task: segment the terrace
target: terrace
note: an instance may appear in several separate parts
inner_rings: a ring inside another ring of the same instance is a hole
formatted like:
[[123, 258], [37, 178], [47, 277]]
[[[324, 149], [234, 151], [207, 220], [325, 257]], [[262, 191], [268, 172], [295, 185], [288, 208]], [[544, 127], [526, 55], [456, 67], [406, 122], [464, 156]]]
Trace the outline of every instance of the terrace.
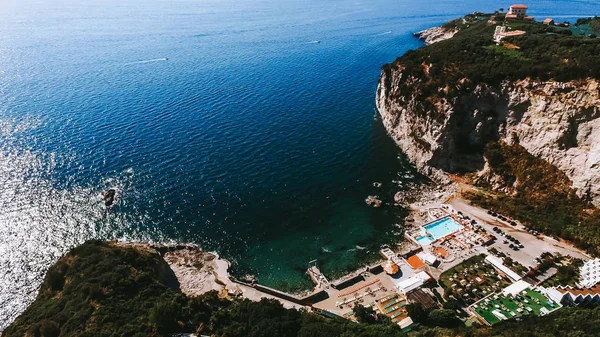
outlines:
[[450, 269], [442, 274], [439, 281], [442, 286], [448, 293], [453, 295], [458, 299], [462, 299], [466, 304], [470, 304], [488, 295], [504, 288], [511, 284], [510, 279], [503, 274], [499, 272], [492, 266], [484, 261], [486, 255], [477, 255]]
[[555, 310], [559, 309], [561, 305], [552, 301], [539, 291], [527, 288], [516, 294], [494, 294], [472, 305], [469, 309], [490, 325], [493, 325], [507, 319], [518, 317], [535, 316], [545, 315]]
[[379, 299], [375, 303], [375, 307], [382, 313], [391, 319], [393, 323], [398, 323], [409, 316], [405, 307], [407, 303], [406, 297], [398, 293], [394, 293]]

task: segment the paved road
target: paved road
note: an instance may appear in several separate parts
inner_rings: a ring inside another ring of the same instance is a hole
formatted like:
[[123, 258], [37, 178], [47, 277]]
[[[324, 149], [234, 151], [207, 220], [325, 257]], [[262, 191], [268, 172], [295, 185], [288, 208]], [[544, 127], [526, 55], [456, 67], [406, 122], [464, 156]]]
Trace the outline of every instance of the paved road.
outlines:
[[[586, 260], [591, 258], [584, 252], [569, 244], [559, 242], [552, 238], [542, 235], [536, 237], [525, 231], [521, 225], [511, 226], [488, 214], [486, 209], [471, 205], [459, 198], [455, 198], [448, 203], [456, 210], [474, 219], [490, 233], [496, 236], [499, 239], [491, 246], [504, 253], [528, 268], [535, 265], [534, 258], [544, 252], [559, 253], [563, 255], [568, 255]], [[508, 244], [503, 244], [504, 238], [492, 231], [494, 225], [519, 240], [525, 247], [518, 251], [511, 250]]]

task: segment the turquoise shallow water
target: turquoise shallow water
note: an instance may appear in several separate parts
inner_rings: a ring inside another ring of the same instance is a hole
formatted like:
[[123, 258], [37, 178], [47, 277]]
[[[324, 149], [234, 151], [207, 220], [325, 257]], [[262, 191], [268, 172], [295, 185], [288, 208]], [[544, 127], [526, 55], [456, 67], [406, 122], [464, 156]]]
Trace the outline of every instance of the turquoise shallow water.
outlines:
[[[235, 274], [255, 273], [263, 284], [283, 288], [300, 288], [309, 285], [304, 273], [308, 261], [317, 258], [328, 275], [336, 275], [375, 255], [379, 245], [398, 239], [400, 233], [394, 225], [404, 211], [390, 207], [375, 210], [365, 206], [364, 197], [375, 193], [388, 202], [395, 191], [420, 181], [385, 133], [375, 113], [374, 95], [381, 65], [422, 44], [410, 34], [477, 10], [494, 10], [498, 2], [434, 0], [419, 2], [383, 0], [365, 1], [328, 1], [130, 0], [51, 1], [7, 0], [0, 2], [0, 238], [0, 329], [32, 300], [48, 266], [71, 247], [91, 238], [197, 243], [232, 260]], [[531, 15], [570, 18], [600, 12], [599, 3], [582, 1], [531, 1]], [[119, 203], [108, 213], [97, 195], [108, 186], [119, 189]], [[380, 190], [371, 185], [376, 181], [384, 183]]]

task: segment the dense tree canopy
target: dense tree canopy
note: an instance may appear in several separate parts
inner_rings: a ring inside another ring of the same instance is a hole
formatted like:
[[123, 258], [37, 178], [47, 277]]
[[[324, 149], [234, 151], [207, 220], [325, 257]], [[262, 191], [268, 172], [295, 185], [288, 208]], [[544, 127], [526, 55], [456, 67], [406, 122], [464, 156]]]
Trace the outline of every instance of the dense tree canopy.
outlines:
[[[407, 336], [398, 327], [386, 320], [371, 320], [372, 311], [361, 308], [372, 324], [355, 323], [344, 319], [330, 319], [302, 311], [284, 309], [280, 303], [270, 300], [255, 302], [244, 300], [229, 301], [218, 298], [215, 291], [200, 297], [189, 298], [180, 293], [164, 261], [156, 253], [99, 242], [90, 242], [74, 249], [51, 268], [35, 302], [6, 329], [4, 337], [20, 336], [50, 337], [67, 336], [170, 336], [176, 332], [197, 332], [207, 335], [230, 337], [397, 337]], [[454, 314], [453, 310], [437, 309], [427, 312], [417, 305], [413, 304], [406, 307], [415, 320], [424, 324], [416, 330], [416, 336], [524, 336], [515, 334], [515, 327], [531, 336], [591, 336], [600, 322], [600, 309], [571, 308], [563, 309], [545, 317], [533, 318], [519, 322], [511, 321], [497, 325], [492, 329], [486, 327], [466, 328]], [[61, 287], [56, 288], [50, 276], [63, 280]], [[560, 326], [552, 326], [553, 321], [560, 322]]]
[[[538, 22], [521, 21], [509, 21], [508, 26], [513, 30], [524, 30], [526, 34], [521, 36], [505, 38], [499, 46], [493, 40], [494, 29], [499, 23], [488, 23], [489, 15], [468, 15], [462, 20], [455, 20], [444, 26], [448, 28], [457, 27], [461, 30], [451, 39], [443, 41], [415, 50], [409, 51], [392, 63], [384, 66], [384, 70], [388, 68], [403, 67], [403, 71], [420, 79], [426, 84], [421, 93], [423, 99], [437, 95], [451, 96], [456, 90], [468, 90], [473, 86], [481, 83], [496, 84], [504, 80], [515, 80], [529, 78], [544, 80], [553, 79], [560, 81], [574, 80], [589, 77], [600, 78], [600, 39], [572, 35], [570, 29], [561, 27], [550, 27]], [[439, 88], [445, 88], [450, 84], [449, 92], [441, 92]]]

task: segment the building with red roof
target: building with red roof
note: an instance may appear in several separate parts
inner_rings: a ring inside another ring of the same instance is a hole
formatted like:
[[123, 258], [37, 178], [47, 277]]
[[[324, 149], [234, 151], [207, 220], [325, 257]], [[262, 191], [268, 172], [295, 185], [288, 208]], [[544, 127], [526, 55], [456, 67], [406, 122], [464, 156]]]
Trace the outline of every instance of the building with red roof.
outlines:
[[525, 17], [528, 8], [526, 5], [522, 4], [516, 4], [511, 6], [510, 5], [509, 10], [507, 16], [510, 15], [514, 15], [517, 17]]

